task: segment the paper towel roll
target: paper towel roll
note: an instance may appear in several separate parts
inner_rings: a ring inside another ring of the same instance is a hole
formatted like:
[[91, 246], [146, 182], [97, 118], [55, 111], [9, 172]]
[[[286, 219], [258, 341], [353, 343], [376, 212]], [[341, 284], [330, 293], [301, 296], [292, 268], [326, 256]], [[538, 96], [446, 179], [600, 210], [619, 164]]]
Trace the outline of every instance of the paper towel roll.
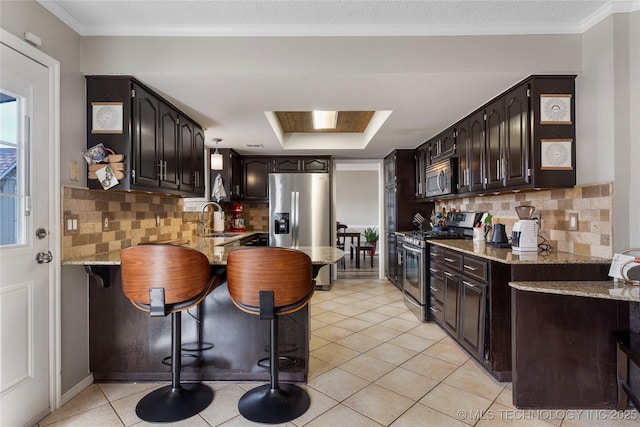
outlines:
[[214, 224], [213, 228], [214, 232], [220, 232], [224, 231], [224, 217], [222, 212], [217, 211], [215, 212], [214, 213]]

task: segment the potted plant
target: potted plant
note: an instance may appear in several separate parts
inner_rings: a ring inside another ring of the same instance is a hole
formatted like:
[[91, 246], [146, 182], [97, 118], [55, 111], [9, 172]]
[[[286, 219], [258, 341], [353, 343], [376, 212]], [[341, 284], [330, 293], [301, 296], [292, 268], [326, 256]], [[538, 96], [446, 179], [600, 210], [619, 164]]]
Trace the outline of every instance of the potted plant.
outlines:
[[373, 255], [375, 253], [378, 239], [379, 239], [379, 235], [377, 231], [373, 228], [370, 227], [365, 229], [363, 233], [365, 240], [366, 244], [372, 247], [372, 250], [368, 250], [367, 252], [369, 255]]

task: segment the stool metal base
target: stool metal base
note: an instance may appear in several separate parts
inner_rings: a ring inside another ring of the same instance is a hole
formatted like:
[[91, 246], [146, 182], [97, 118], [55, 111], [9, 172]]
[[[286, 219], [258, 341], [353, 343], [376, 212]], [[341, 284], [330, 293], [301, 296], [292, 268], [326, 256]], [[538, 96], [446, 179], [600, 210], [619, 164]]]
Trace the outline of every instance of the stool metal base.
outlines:
[[248, 420], [260, 423], [273, 424], [278, 424], [290, 421], [300, 416], [306, 412], [310, 405], [310, 398], [307, 392], [303, 389], [293, 384], [281, 383], [277, 389], [271, 389], [270, 383], [254, 388], [243, 395], [238, 404], [239, 412]]
[[197, 383], [184, 383], [173, 389], [171, 385], [165, 386], [150, 393], [140, 400], [136, 407], [136, 415], [144, 421], [152, 423], [165, 423], [181, 421], [196, 415], [209, 406], [213, 399], [213, 393], [212, 389], [205, 385]]

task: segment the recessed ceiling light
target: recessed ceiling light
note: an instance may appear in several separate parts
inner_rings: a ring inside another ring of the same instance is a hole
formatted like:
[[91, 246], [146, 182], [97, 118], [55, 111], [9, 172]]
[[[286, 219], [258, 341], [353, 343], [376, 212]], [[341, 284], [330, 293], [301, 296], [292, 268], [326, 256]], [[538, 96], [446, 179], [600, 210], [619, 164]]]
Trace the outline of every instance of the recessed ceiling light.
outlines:
[[313, 110], [313, 123], [314, 129], [335, 129], [337, 126], [337, 121], [338, 111], [333, 111]]

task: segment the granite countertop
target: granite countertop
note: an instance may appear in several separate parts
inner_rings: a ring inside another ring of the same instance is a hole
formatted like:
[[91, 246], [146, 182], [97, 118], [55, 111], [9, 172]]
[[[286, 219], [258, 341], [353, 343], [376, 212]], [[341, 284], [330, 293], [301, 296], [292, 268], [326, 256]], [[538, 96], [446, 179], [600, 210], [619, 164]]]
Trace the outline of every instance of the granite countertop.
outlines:
[[611, 264], [611, 259], [592, 257], [556, 251], [545, 252], [541, 251], [529, 253], [514, 254], [511, 248], [497, 248], [482, 242], [475, 242], [472, 240], [429, 240], [429, 243], [449, 249], [455, 250], [482, 258], [507, 264]]
[[[178, 240], [163, 242], [149, 242], [145, 244], [164, 243], [170, 243], [198, 250], [206, 255], [212, 265], [226, 265], [227, 258], [230, 253], [240, 249], [247, 248], [247, 246], [240, 246], [239, 241], [259, 232], [238, 233], [228, 235], [224, 237], [197, 237], [192, 240]], [[302, 247], [292, 247], [308, 254], [314, 264], [319, 265], [331, 264], [340, 260], [344, 256], [344, 252], [336, 247], [326, 246]], [[73, 258], [63, 260], [61, 265], [120, 265], [120, 250], [105, 253]], [[238, 242], [237, 246], [232, 244]]]
[[526, 282], [510, 282], [509, 285], [513, 288], [522, 291], [575, 296], [626, 301], [640, 302], [640, 286], [625, 285], [623, 282], [607, 281], [528, 281]]

